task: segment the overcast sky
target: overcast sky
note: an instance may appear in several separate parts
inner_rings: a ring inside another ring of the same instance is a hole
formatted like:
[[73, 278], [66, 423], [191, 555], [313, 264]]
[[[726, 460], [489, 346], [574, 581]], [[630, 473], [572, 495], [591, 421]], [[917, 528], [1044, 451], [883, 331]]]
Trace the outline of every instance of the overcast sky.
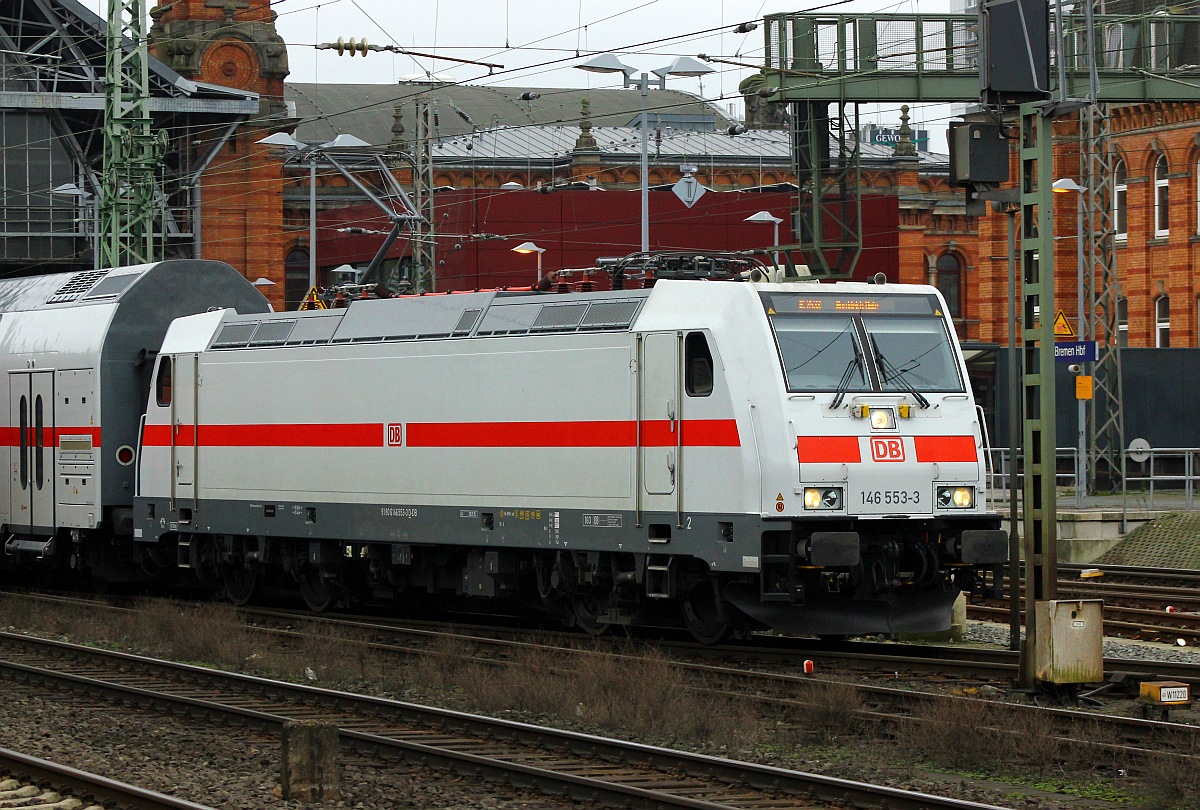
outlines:
[[[436, 73], [452, 80], [480, 84], [567, 87], [619, 87], [619, 76], [589, 73], [574, 68], [590, 54], [612, 53], [640, 72], [666, 66], [676, 57], [705, 54], [730, 61], [762, 64], [764, 27], [747, 34], [733, 33], [737, 23], [760, 20], [766, 14], [821, 9], [834, 13], [870, 11], [884, 13], [945, 12], [950, 0], [908, 0], [904, 2], [815, 0], [805, 3], [794, 0], [611, 0], [602, 3], [565, 0], [329, 0], [275, 0], [280, 33], [288, 43], [292, 82], [393, 82], [414, 74]], [[753, 69], [714, 62], [716, 72], [701, 79], [671, 78], [669, 86], [697, 94], [741, 115], [742, 103], [736, 87]], [[411, 51], [501, 64], [503, 70], [414, 56], [372, 52], [366, 59], [313, 49], [314, 44], [333, 42], [340, 38], [366, 38], [373, 44], [399, 46]], [[881, 106], [877, 115], [881, 124], [896, 125], [899, 102]], [[936, 117], [946, 116], [945, 106], [929, 112]]]
[[[584, 72], [573, 67], [595, 53], [612, 53], [640, 72], [666, 66], [676, 57], [703, 54], [750, 65], [762, 64], [764, 27], [747, 34], [733, 33], [737, 23], [761, 19], [766, 14], [803, 11], [899, 13], [944, 13], [954, 0], [840, 0], [608, 0], [601, 2], [574, 0], [274, 0], [278, 30], [289, 46], [290, 82], [391, 83], [416, 74], [435, 73], [449, 80], [480, 84], [564, 87], [619, 87], [619, 76]], [[742, 106], [737, 84], [755, 69], [725, 64], [711, 64], [718, 71], [702, 79], [670, 78], [668, 86], [697, 94], [741, 115]], [[495, 69], [422, 56], [381, 53], [352, 57], [313, 46], [335, 40], [365, 39], [375, 45], [395, 45], [410, 51], [504, 65]], [[897, 126], [901, 100], [870, 107], [863, 120]], [[928, 123], [931, 129], [943, 127], [949, 111], [944, 105], [926, 110], [913, 107], [914, 124]], [[105, 0], [85, 0], [86, 4], [104, 16]], [[945, 152], [944, 139], [930, 147]]]

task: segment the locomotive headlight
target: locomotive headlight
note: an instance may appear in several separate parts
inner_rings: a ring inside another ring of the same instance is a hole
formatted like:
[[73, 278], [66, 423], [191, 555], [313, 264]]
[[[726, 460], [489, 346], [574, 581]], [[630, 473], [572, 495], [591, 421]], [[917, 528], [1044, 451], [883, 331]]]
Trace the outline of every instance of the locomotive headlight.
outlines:
[[834, 510], [841, 509], [843, 501], [842, 489], [838, 487], [829, 487], [825, 488], [811, 487], [805, 489], [803, 494], [804, 506], [806, 510]]
[[974, 507], [975, 493], [974, 487], [965, 486], [955, 487], [948, 486], [937, 488], [937, 504], [940, 509], [964, 509]]
[[870, 408], [870, 418], [872, 429], [874, 430], [895, 429], [896, 425], [895, 413], [889, 408]]

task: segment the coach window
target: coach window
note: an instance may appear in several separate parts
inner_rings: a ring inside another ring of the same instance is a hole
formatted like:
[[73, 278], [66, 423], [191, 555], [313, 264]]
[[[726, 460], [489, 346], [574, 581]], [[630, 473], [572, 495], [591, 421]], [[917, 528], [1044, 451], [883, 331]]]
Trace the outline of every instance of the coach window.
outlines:
[[685, 386], [687, 395], [695, 397], [704, 397], [710, 395], [713, 389], [713, 362], [705, 334], [698, 332], [688, 333], [685, 339], [684, 351], [685, 357]]
[[163, 356], [160, 361], [159, 370], [156, 379], [156, 401], [159, 406], [168, 406], [171, 404], [172, 392], [172, 358], [169, 356]]

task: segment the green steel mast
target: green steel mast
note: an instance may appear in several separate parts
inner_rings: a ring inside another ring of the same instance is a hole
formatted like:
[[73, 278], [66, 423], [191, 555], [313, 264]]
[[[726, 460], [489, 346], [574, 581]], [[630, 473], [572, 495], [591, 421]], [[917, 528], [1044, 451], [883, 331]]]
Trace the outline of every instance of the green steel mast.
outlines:
[[159, 209], [156, 197], [156, 173], [160, 168], [165, 149], [165, 133], [153, 130], [150, 113], [147, 36], [143, 0], [109, 0], [106, 40], [103, 177], [99, 214], [100, 224], [100, 267], [116, 267], [152, 262], [160, 257], [161, 246], [156, 243], [156, 221]]

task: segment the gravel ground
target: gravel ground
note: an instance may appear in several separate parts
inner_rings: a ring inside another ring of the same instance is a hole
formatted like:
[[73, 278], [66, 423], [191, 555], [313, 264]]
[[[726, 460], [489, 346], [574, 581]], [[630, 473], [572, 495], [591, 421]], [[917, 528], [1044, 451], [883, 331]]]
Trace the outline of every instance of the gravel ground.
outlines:
[[[1200, 648], [1167, 644], [1158, 642], [1140, 641], [1106, 637], [1103, 641], [1103, 655], [1109, 657], [1180, 663], [1200, 663]], [[1004, 647], [1008, 646], [1010, 635], [1008, 626], [996, 623], [972, 621], [968, 623], [965, 641], [971, 643], [978, 643]]]
[[[214, 807], [233, 810], [302, 807], [304, 803], [283, 801], [279, 794], [280, 746], [276, 736], [244, 729], [224, 728], [123, 706], [89, 706], [87, 700], [49, 691], [32, 691], [10, 688], [0, 706], [0, 746], [6, 747]], [[481, 783], [417, 765], [381, 764], [348, 754], [343, 757], [342, 800], [325, 806], [361, 809], [418, 807], [480, 809], [579, 807], [571, 801], [516, 790], [506, 784]], [[1012, 804], [1012, 787], [990, 787], [980, 782], [877, 763], [851, 762], [783, 751], [759, 753], [755, 758], [768, 763], [978, 801], [1014, 806], [1067, 807], [1111, 807], [1105, 802], [1083, 802], [1028, 790]], [[1105, 655], [1152, 660], [1200, 662], [1200, 650], [1155, 643], [1105, 639]], [[966, 643], [1007, 646], [1008, 626], [971, 621]], [[404, 695], [406, 699], [454, 703], [431, 695]], [[668, 740], [644, 739], [649, 744], [669, 744]], [[536, 723], [538, 718], [512, 717]], [[705, 753], [726, 754], [709, 748]]]
[[[122, 706], [91, 707], [74, 697], [49, 691], [36, 692], [9, 688], [0, 704], [0, 746], [222, 810], [259, 810], [263, 808], [296, 808], [312, 806], [298, 801], [284, 801], [279, 794], [280, 744], [276, 736], [244, 729], [224, 728], [199, 721], [190, 726], [187, 720]], [[385, 766], [347, 754], [341, 776], [342, 801], [323, 806], [361, 810], [404, 808], [462, 808], [466, 810], [506, 810], [510, 808], [575, 808], [579, 805], [534, 793], [522, 793], [505, 784], [483, 783], [421, 766], [395, 763]]]

